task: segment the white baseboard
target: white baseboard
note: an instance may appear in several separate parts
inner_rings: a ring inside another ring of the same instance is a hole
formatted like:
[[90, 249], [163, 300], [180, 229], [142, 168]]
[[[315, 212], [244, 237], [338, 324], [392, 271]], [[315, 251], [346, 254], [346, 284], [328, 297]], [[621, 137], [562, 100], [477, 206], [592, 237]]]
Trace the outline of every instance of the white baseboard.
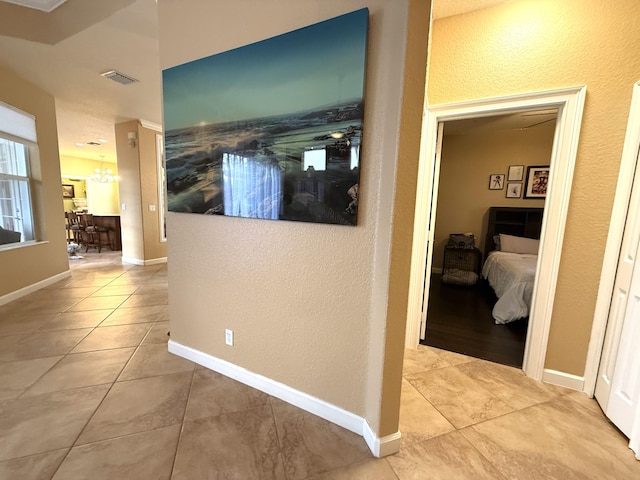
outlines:
[[148, 266], [150, 265], [154, 265], [167, 263], [167, 257], [160, 257], [162, 258], [158, 258], [147, 260], [144, 261], [144, 265]]
[[67, 278], [72, 274], [69, 270], [53, 276], [20, 289], [0, 297], [0, 305], [4, 305], [10, 302], [18, 299]]
[[582, 377], [554, 370], [544, 369], [542, 381], [551, 384], [579, 391], [584, 391], [585, 382], [584, 377]]
[[373, 454], [378, 457], [398, 452], [400, 445], [400, 433], [380, 438], [371, 429], [365, 419], [341, 408], [281, 383], [250, 371], [229, 362], [212, 356], [170, 340], [168, 345], [169, 352], [192, 361], [196, 363], [284, 401], [364, 437]]
[[399, 431], [391, 435], [380, 438], [373, 431], [366, 420], [364, 420], [364, 427], [363, 436], [368, 446], [375, 457], [380, 458], [397, 453], [400, 449], [401, 439], [401, 434]]
[[123, 256], [121, 260], [122, 263], [134, 264], [135, 265], [146, 266], [167, 263], [167, 257], [156, 258], [156, 259], [145, 260], [129, 257], [125, 257]]
[[121, 258], [121, 262], [124, 263], [136, 265], [144, 265], [144, 260], [139, 259], [131, 257], [127, 257], [123, 256]]

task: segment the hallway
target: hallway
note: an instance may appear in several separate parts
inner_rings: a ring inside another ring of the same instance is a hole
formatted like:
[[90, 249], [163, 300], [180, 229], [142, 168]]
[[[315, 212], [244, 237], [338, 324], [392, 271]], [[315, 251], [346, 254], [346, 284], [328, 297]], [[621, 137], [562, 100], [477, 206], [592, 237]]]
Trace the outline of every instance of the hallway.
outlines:
[[361, 437], [258, 391], [168, 353], [167, 265], [146, 266], [121, 265], [119, 252], [89, 253], [73, 263], [71, 278], [0, 307], [0, 479], [199, 479], [212, 478], [314, 480], [368, 479], [380, 480], [496, 478], [582, 478], [605, 479], [640, 478], [640, 465], [626, 445], [626, 440], [603, 416], [596, 403], [582, 394], [530, 381], [520, 370], [429, 347], [407, 352], [404, 367], [401, 414], [402, 448], [397, 455], [375, 460]]

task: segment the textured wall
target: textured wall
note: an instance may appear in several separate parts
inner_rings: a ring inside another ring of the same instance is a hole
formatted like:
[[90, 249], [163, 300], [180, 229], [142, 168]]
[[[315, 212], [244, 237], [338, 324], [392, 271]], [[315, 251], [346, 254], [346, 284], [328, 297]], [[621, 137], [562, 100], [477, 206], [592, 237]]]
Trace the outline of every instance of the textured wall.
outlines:
[[36, 245], [0, 251], [0, 264], [3, 272], [11, 272], [11, 275], [0, 275], [0, 297], [68, 270], [63, 203], [61, 192], [61, 180], [54, 98], [6, 69], [0, 68], [0, 100], [35, 116], [38, 140], [40, 161], [40, 170], [32, 173], [32, 199], [37, 215], [35, 219], [39, 234], [38, 239], [47, 241]]
[[[126, 204], [126, 209], [120, 213], [122, 229], [123, 257], [139, 260], [152, 260], [166, 257], [166, 242], [160, 242], [159, 229], [160, 222], [158, 213], [159, 205], [156, 148], [156, 132], [141, 126], [138, 121], [134, 120], [115, 125], [118, 162], [120, 174], [120, 202]], [[130, 146], [128, 136], [129, 132], [136, 132], [136, 146]], [[149, 211], [149, 205], [156, 205], [156, 211]]]
[[[156, 131], [139, 126], [138, 131], [139, 153], [140, 185], [142, 201], [142, 224], [144, 240], [144, 260], [166, 258], [166, 242], [160, 242], [159, 196], [158, 185], [157, 154]], [[149, 210], [149, 205], [155, 205], [156, 211]]]
[[583, 376], [599, 280], [633, 85], [640, 78], [640, 53], [636, 41], [640, 34], [640, 2], [633, 0], [610, 2], [599, 0], [515, 0], [484, 10], [435, 21], [432, 32], [431, 63], [429, 75], [429, 101], [433, 104], [587, 84], [587, 95], [555, 302], [545, 367]]
[[144, 238], [142, 226], [142, 212], [143, 202], [141, 190], [141, 182], [139, 160], [139, 143], [133, 148], [129, 146], [128, 137], [128, 132], [138, 132], [138, 120], [134, 120], [127, 122], [115, 124], [116, 145], [119, 174], [119, 196], [121, 204], [125, 204], [125, 209], [120, 211], [122, 238], [122, 257], [143, 260], [144, 258]]
[[523, 181], [518, 183], [525, 184], [527, 165], [549, 165], [555, 129], [552, 123], [550, 127], [521, 130], [501, 131], [479, 134], [445, 136], [443, 140], [435, 233], [433, 267], [442, 268], [444, 250], [450, 233], [460, 233], [473, 232], [476, 237], [476, 245], [483, 253], [488, 217], [488, 209], [493, 206], [528, 207], [544, 207], [544, 200], [518, 198], [506, 198], [506, 186], [501, 190], [489, 190], [489, 175], [494, 174], [505, 174], [505, 180], [510, 165], [525, 165]]
[[[427, 0], [410, 0], [408, 19], [401, 120], [395, 197], [393, 207], [393, 232], [391, 246], [391, 258], [389, 280], [389, 296], [386, 329], [379, 334], [385, 335], [385, 351], [383, 369], [384, 375], [380, 386], [373, 382], [369, 383], [370, 398], [375, 396], [374, 388], [382, 388], [381, 420], [380, 435], [393, 434], [397, 429], [402, 373], [402, 360], [404, 352], [404, 338], [406, 327], [408, 293], [411, 264], [412, 243], [420, 147], [422, 118], [425, 98], [426, 66], [429, 34], [431, 2]], [[376, 365], [378, 352], [374, 351], [370, 354], [370, 370]]]
[[[354, 228], [330, 225], [172, 213], [168, 215], [169, 302], [172, 340], [284, 383], [369, 419], [374, 430], [379, 431], [382, 406], [381, 395], [386, 357], [386, 323], [389, 289], [390, 249], [407, 15], [407, 2], [318, 0], [303, 2], [288, 0], [220, 2], [192, 0], [160, 2], [160, 48], [162, 69], [254, 42], [367, 6], [371, 10], [358, 227]], [[391, 415], [397, 421], [399, 387], [390, 393]], [[224, 328], [235, 330], [235, 346], [224, 345]], [[395, 364], [401, 364], [402, 336], [392, 354]]]

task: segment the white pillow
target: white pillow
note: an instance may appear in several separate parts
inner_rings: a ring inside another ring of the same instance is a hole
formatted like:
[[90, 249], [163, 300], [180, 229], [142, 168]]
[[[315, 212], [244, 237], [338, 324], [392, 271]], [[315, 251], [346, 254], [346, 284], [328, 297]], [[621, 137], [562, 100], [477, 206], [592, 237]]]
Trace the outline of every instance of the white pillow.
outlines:
[[502, 252], [506, 252], [537, 255], [539, 248], [539, 240], [503, 234], [500, 234], [500, 249]]

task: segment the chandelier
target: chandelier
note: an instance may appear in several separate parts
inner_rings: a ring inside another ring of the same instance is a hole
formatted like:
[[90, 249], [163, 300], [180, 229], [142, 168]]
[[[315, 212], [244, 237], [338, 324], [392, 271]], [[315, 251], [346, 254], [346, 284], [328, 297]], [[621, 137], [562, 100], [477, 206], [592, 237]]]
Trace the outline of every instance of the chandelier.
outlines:
[[[112, 175], [112, 169], [105, 169], [104, 164], [105, 163], [101, 163], [101, 167], [95, 169], [95, 173], [90, 176], [90, 180], [101, 183], [110, 183], [119, 180], [117, 176]], [[105, 157], [101, 155], [101, 160]]]

